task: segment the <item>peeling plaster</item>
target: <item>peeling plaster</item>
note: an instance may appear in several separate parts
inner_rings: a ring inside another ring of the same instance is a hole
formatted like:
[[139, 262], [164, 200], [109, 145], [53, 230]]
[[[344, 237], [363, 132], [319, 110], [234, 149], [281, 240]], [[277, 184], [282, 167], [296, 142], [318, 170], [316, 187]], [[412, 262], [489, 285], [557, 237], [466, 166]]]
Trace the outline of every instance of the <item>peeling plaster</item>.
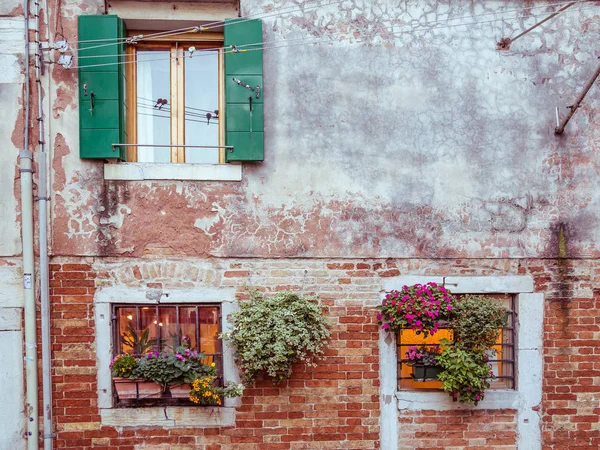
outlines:
[[[266, 159], [262, 164], [245, 164], [242, 183], [146, 181], [108, 185], [102, 178], [101, 163], [78, 159], [76, 72], [52, 67], [55, 191], [53, 241], [57, 255], [160, 255], [293, 257], [300, 256], [409, 257], [552, 257], [554, 231], [558, 223], [566, 224], [570, 256], [597, 256], [600, 252], [600, 194], [595, 183], [600, 173], [598, 98], [590, 95], [562, 138], [553, 135], [554, 107], [569, 105], [596, 62], [594, 46], [599, 28], [596, 9], [576, 7], [512, 45], [508, 52], [496, 51], [496, 42], [540, 20], [524, 12], [522, 19], [492, 22], [470, 27], [440, 27], [449, 17], [467, 21], [471, 15], [498, 13], [519, 7], [502, 1], [442, 4], [433, 1], [396, 3], [346, 0], [338, 5], [264, 18], [265, 41], [323, 38], [328, 44], [284, 46], [267, 50], [264, 55]], [[69, 1], [64, 6], [63, 33], [74, 40], [76, 15], [95, 12], [94, 7]], [[246, 17], [301, 3], [246, 0], [241, 4]]]

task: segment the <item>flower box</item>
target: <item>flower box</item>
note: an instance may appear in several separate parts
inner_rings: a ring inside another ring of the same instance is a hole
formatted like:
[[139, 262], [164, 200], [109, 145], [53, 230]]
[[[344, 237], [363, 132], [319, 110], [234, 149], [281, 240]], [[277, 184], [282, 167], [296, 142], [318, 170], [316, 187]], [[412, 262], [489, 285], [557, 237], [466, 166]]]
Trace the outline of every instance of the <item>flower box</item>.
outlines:
[[169, 388], [171, 395], [172, 398], [184, 398], [189, 399], [190, 395], [191, 388], [191, 384], [184, 384], [180, 385], [173, 385]]
[[128, 399], [159, 398], [162, 394], [160, 385], [153, 382], [147, 382], [140, 379], [117, 378], [113, 378], [115, 389], [119, 400]]
[[413, 380], [417, 382], [434, 381], [438, 381], [438, 375], [443, 371], [442, 367], [436, 365], [432, 366], [420, 364], [414, 364], [412, 367], [413, 372], [412, 373]]

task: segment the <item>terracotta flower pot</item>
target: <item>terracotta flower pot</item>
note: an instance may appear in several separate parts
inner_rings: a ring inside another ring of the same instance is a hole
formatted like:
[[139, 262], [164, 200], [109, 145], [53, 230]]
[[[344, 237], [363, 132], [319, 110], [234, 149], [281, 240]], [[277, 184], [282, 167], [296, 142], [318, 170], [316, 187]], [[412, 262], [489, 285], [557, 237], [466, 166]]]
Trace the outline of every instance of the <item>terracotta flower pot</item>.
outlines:
[[140, 379], [113, 378], [114, 385], [119, 399], [131, 399], [154, 398], [161, 397], [161, 386], [153, 382], [147, 382]]
[[190, 393], [191, 389], [191, 385], [189, 384], [181, 384], [183, 385], [170, 386], [171, 397], [174, 398], [189, 398]]

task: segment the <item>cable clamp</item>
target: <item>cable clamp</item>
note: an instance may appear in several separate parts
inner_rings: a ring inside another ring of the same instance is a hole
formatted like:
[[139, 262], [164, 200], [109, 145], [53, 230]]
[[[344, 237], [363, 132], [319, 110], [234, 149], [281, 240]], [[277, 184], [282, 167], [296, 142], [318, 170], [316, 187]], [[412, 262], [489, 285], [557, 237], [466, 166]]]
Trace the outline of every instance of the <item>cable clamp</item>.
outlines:
[[137, 44], [138, 41], [144, 38], [144, 35], [142, 34], [138, 35], [136, 35], [126, 39], [125, 42], [125, 43], [129, 45], [133, 45]]
[[24, 158], [33, 159], [33, 153], [30, 151], [25, 149], [21, 151], [20, 150], [19, 156], [20, 158]]
[[35, 173], [35, 170], [31, 169], [20, 169], [19, 172], [22, 173], [33, 173], [31, 174]]

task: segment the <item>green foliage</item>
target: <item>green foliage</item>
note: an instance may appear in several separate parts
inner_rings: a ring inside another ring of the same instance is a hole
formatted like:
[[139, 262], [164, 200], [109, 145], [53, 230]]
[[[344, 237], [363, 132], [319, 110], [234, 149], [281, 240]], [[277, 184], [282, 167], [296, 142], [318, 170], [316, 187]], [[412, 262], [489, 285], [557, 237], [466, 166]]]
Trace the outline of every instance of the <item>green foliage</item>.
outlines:
[[215, 377], [207, 376], [199, 377], [191, 383], [190, 400], [194, 403], [204, 405], [221, 405], [221, 401], [222, 397], [229, 398], [239, 397], [243, 394], [244, 386], [233, 382], [229, 383], [225, 388], [214, 386]]
[[152, 352], [141, 357], [139, 361], [139, 366], [134, 370], [133, 375], [148, 381], [152, 381], [162, 386], [162, 391], [166, 393], [168, 386], [190, 383], [200, 376], [215, 376], [216, 372], [214, 364], [204, 364], [205, 356], [201, 353], [180, 347], [178, 347], [175, 353], [159, 352]]
[[158, 349], [158, 345], [162, 345], [165, 340], [149, 339], [149, 334], [150, 328], [146, 328], [139, 336], [138, 334], [131, 324], [128, 324], [127, 330], [120, 336], [121, 343], [132, 348], [132, 353], [139, 355], [144, 354], [153, 349]]
[[255, 292], [249, 301], [241, 302], [239, 311], [232, 314], [233, 328], [231, 332], [223, 334], [223, 338], [229, 340], [237, 350], [236, 361], [248, 383], [253, 383], [259, 373], [263, 372], [274, 379], [275, 383], [287, 378], [292, 374], [292, 364], [300, 361], [314, 366], [314, 358], [323, 353], [325, 344], [330, 335], [327, 322], [315, 298], [303, 298], [294, 293], [288, 292], [266, 298]]
[[507, 310], [498, 301], [488, 297], [482, 296], [465, 296], [455, 303], [454, 310], [454, 316], [450, 323], [453, 330], [454, 340], [455, 344], [467, 350], [472, 350], [476, 352], [482, 352], [494, 346], [499, 335], [500, 329], [505, 326]]
[[134, 370], [138, 367], [139, 363], [137, 358], [133, 356], [128, 354], [116, 356], [112, 361], [109, 366], [113, 377], [130, 378], [136, 378], [133, 375]]
[[479, 401], [483, 400], [485, 394], [485, 390], [490, 387], [490, 380], [495, 378], [490, 366], [488, 363], [488, 358], [484, 351], [468, 351], [463, 349], [458, 346], [453, 346], [451, 342], [447, 340], [442, 340], [443, 349], [441, 355], [436, 358], [437, 362], [444, 370], [439, 374], [438, 379], [443, 382], [442, 389], [450, 394], [453, 400], [477, 405]]

